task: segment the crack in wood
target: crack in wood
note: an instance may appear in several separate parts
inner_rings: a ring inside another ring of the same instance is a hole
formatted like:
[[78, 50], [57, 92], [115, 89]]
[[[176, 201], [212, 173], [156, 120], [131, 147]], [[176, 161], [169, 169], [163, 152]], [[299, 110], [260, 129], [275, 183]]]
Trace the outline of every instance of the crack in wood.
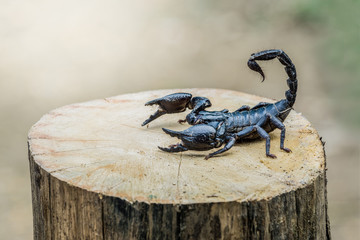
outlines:
[[111, 191], [115, 188], [121, 185], [122, 184], [124, 183], [122, 182], [118, 182], [120, 183], [117, 183], [114, 185], [108, 188], [108, 191]]
[[178, 167], [177, 177], [176, 186], [177, 188], [176, 193], [176, 197], [181, 203], [180, 194], [179, 184], [180, 172], [181, 167], [183, 156], [183, 155], [184, 154], [180, 153], [180, 161]]

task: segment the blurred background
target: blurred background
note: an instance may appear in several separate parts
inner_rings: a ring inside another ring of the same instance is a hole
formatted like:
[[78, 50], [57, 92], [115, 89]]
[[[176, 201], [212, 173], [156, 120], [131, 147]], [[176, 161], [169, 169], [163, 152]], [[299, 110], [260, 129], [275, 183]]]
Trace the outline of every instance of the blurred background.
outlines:
[[154, 89], [199, 87], [231, 89], [277, 99], [284, 98], [286, 74], [278, 61], [262, 62], [267, 80], [262, 84], [260, 76], [248, 69], [246, 63], [251, 53], [265, 49], [280, 48], [286, 51], [297, 67], [299, 83], [298, 98], [294, 108], [309, 119], [326, 142], [328, 173], [328, 190], [329, 212], [333, 239], [358, 239], [360, 226], [360, 139], [360, 81], [360, 2], [355, 0], [335, 1], [307, 0], [303, 1], [237, 0], [187, 0], [177, 1], [155, 0], [108, 0], [48, 1], [0, 0], [0, 239], [32, 239], [32, 214], [30, 181], [27, 154], [27, 131], [42, 115], [55, 108], [68, 104], [127, 93]]

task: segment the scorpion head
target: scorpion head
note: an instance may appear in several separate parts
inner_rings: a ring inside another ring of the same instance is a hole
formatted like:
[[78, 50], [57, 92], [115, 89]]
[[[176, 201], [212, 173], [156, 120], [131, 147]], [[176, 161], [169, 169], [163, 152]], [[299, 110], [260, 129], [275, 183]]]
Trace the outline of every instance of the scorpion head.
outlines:
[[201, 124], [204, 123], [201, 117], [201, 115], [196, 114], [198, 113], [193, 112], [189, 113], [186, 117], [186, 121], [191, 125]]

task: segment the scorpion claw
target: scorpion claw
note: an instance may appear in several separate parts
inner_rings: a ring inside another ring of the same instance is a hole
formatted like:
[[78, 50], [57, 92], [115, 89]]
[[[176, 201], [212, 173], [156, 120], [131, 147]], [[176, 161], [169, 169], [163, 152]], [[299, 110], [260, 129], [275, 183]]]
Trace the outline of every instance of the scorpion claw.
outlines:
[[188, 93], [173, 93], [175, 94], [170, 94], [160, 98], [149, 101], [144, 105], [146, 106], [157, 105], [163, 110], [167, 113], [176, 113], [180, 112], [185, 111], [186, 108], [189, 102], [192, 97], [192, 95]]
[[167, 95], [161, 98], [155, 99], [147, 102], [145, 105], [146, 106], [158, 105], [158, 110], [142, 123], [142, 127], [149, 123], [161, 116], [165, 114], [177, 113], [185, 111], [189, 106], [190, 101], [192, 97], [192, 95], [188, 93], [177, 93], [173, 94]]
[[187, 151], [188, 149], [186, 147], [179, 143], [180, 144], [171, 145], [167, 148], [162, 147], [158, 146], [159, 149], [166, 152], [178, 152]]
[[170, 148], [166, 148], [158, 146], [159, 149], [166, 152], [170, 152]]
[[178, 131], [170, 130], [171, 129], [162, 128], [162, 129], [165, 133], [170, 135], [172, 137], [176, 137], [180, 139], [183, 133]]

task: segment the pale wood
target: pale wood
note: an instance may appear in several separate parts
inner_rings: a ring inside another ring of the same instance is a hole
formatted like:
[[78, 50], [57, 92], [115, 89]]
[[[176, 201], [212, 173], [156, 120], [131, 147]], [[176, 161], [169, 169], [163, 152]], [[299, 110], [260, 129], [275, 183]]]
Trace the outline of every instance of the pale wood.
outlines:
[[285, 146], [293, 150], [289, 155], [279, 149], [280, 131], [271, 132], [271, 152], [277, 155], [277, 160], [265, 157], [265, 142], [261, 140], [236, 145], [229, 152], [204, 161], [204, 156], [210, 152], [191, 151], [173, 154], [160, 151], [156, 146], [166, 146], [179, 141], [163, 133], [161, 128], [184, 129], [189, 126], [177, 124], [177, 120], [184, 117], [187, 113], [165, 115], [144, 127], [139, 126], [157, 107], [144, 107], [146, 101], [175, 92], [189, 92], [194, 95], [208, 97], [213, 103], [213, 110], [228, 109], [232, 111], [245, 104], [254, 105], [261, 101], [274, 101], [234, 91], [214, 89], [172, 89], [129, 94], [61, 107], [43, 116], [31, 129], [28, 137], [33, 203], [35, 239], [227, 239], [330, 239], [330, 233], [327, 212], [325, 158], [323, 146], [316, 131], [302, 115], [292, 111], [285, 122], [287, 129]]

